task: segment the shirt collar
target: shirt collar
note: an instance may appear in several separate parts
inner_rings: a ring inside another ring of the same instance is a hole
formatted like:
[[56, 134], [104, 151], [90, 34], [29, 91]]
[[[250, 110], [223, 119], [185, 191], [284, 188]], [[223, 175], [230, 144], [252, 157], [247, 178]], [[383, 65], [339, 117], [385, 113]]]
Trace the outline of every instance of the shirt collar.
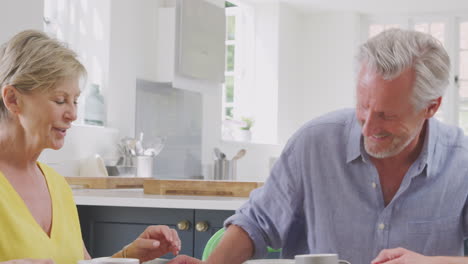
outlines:
[[[435, 174], [437, 169], [437, 164], [435, 154], [435, 145], [437, 140], [438, 130], [438, 125], [437, 121], [432, 118], [427, 120], [426, 135], [424, 141], [422, 150], [419, 156], [415, 162], [418, 163], [418, 171], [422, 172], [425, 166], [427, 166], [426, 174], [428, 178], [429, 177]], [[361, 126], [357, 120], [356, 116], [354, 115], [349, 125], [349, 133], [348, 138], [347, 151], [346, 162], [349, 163], [355, 160], [360, 157], [363, 161], [367, 162], [368, 156], [364, 149], [362, 139]]]
[[436, 155], [436, 143], [438, 142], [439, 128], [439, 122], [433, 118], [430, 118], [427, 122], [426, 135], [421, 157], [421, 166], [427, 165], [426, 173], [428, 178], [437, 174], [438, 166], [438, 158]]
[[361, 126], [357, 120], [356, 115], [353, 115], [351, 122], [349, 124], [349, 131], [348, 138], [347, 151], [346, 162], [348, 163], [356, 159], [360, 156], [361, 156]]

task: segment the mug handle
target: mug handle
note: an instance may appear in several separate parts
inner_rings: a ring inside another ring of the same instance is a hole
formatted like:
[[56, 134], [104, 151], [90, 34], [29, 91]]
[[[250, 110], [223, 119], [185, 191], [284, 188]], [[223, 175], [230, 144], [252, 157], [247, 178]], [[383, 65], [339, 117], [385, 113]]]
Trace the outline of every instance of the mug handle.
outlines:
[[343, 260], [339, 260], [339, 264], [352, 264], [350, 262]]

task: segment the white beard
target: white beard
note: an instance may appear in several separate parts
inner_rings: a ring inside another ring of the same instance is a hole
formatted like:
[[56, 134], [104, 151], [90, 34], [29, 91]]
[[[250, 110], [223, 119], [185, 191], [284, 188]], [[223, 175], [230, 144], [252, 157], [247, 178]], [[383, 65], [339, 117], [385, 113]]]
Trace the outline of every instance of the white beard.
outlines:
[[373, 150], [369, 143], [368, 142], [369, 138], [368, 140], [365, 136], [364, 138], [364, 146], [367, 153], [371, 156], [375, 158], [379, 158], [380, 159], [392, 157], [400, 153], [415, 139], [418, 134], [417, 132], [410, 136], [404, 141], [404, 143], [402, 138], [394, 138], [389, 147], [386, 149], [378, 151]]

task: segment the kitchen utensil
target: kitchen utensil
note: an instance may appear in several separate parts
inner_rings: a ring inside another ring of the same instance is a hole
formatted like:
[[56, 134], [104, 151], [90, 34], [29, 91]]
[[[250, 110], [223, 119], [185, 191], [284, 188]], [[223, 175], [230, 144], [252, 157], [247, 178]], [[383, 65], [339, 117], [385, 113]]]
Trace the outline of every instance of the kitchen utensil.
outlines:
[[132, 156], [136, 156], [137, 154], [135, 150], [136, 149], [130, 149], [130, 152]]
[[242, 150], [238, 150], [240, 151], [234, 156], [232, 160], [238, 160], [243, 157], [246, 153], [246, 150], [244, 149], [240, 149]]
[[[118, 172], [117, 176], [123, 176], [134, 177], [136, 173], [136, 169], [137, 170], [136, 166], [116, 166], [116, 168]], [[132, 162], [133, 164], [133, 161]]]
[[80, 162], [79, 173], [80, 176], [89, 177], [103, 177], [108, 176], [108, 175], [103, 159], [97, 154], [94, 155], [85, 159]]
[[[165, 145], [165, 142], [166, 138], [164, 137], [156, 137], [152, 139], [152, 142], [148, 143], [149, 148], [146, 150], [150, 150], [146, 153], [150, 153], [155, 156], [159, 154], [163, 149]], [[145, 152], [144, 153], [144, 155], [147, 155]]]
[[152, 148], [147, 148], [149, 149], [144, 150], [143, 155], [146, 156], [157, 156], [160, 152], [161, 151], [156, 152], [156, 150]]
[[142, 145], [141, 141], [136, 141], [135, 150], [136, 154], [139, 155], [143, 155], [144, 151], [144, 149]]
[[139, 137], [139, 141], [138, 139], [135, 144], [136, 154], [139, 155], [143, 155], [144, 151], [143, 144], [143, 140], [144, 134], [145, 133], [141, 132]]
[[215, 157], [220, 160], [221, 159], [222, 159], [221, 155], [221, 151], [216, 147], [215, 146], [214, 151]]
[[108, 173], [109, 176], [117, 176], [119, 175], [119, 171], [117, 167], [118, 166], [110, 166], [106, 165], [106, 169]]

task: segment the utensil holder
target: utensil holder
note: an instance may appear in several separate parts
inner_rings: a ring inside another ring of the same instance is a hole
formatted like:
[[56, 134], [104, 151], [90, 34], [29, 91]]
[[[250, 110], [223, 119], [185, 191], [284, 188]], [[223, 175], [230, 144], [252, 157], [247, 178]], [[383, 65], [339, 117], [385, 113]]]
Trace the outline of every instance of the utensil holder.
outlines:
[[136, 168], [136, 177], [143, 177], [148, 178], [152, 177], [153, 169], [153, 160], [154, 162], [153, 156], [138, 156], [134, 157], [134, 164]]
[[237, 160], [216, 159], [214, 162], [214, 180], [236, 180], [237, 164]]

